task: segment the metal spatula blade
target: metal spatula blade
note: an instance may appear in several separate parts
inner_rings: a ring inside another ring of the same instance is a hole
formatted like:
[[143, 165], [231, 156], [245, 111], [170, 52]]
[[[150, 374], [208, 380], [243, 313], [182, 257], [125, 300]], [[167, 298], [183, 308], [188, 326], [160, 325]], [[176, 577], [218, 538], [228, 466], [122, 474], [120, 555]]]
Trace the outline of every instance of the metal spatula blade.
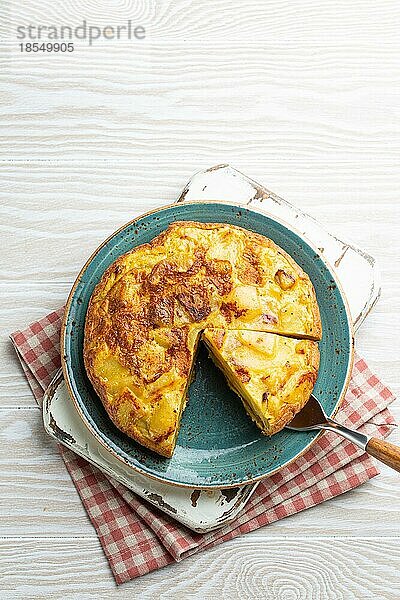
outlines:
[[400, 472], [400, 448], [379, 438], [371, 437], [350, 429], [338, 423], [327, 416], [321, 404], [313, 394], [303, 408], [285, 428], [298, 431], [306, 431], [322, 429], [336, 432], [390, 467]]

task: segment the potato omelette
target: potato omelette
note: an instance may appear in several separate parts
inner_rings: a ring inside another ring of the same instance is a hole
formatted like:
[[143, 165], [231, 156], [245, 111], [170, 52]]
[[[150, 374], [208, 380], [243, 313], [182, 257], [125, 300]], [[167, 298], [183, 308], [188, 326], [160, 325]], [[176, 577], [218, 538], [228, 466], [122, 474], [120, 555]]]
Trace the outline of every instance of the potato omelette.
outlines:
[[249, 415], [266, 435], [270, 435], [282, 429], [308, 400], [318, 373], [319, 355], [317, 342], [321, 337], [321, 320], [313, 286], [308, 276], [287, 253], [268, 238], [233, 225], [213, 223], [176, 222], [149, 243], [137, 247], [119, 258], [106, 270], [91, 297], [85, 322], [84, 361], [89, 379], [116, 427], [141, 444], [166, 457], [172, 457], [193, 371], [197, 345], [202, 337], [213, 359], [226, 376], [228, 384], [239, 394]]

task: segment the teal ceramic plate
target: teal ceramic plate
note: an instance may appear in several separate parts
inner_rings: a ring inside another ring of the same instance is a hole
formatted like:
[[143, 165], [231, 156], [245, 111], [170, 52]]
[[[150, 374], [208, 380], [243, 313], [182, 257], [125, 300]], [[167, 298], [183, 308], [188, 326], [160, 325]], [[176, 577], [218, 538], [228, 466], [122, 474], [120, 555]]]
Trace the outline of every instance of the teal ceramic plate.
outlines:
[[270, 438], [263, 436], [246, 414], [240, 400], [228, 387], [223, 377], [210, 360], [205, 349], [201, 346], [196, 362], [195, 379], [190, 387], [187, 407], [184, 413], [175, 453], [171, 459], [162, 458], [141, 446], [119, 431], [111, 422], [86, 376], [83, 360], [83, 335], [86, 310], [93, 290], [106, 268], [119, 256], [140, 244], [148, 242], [176, 220], [229, 223], [243, 227], [271, 238], [291, 255], [309, 275], [315, 287], [323, 325], [323, 337], [320, 344], [321, 362], [315, 393], [329, 416], [336, 411], [346, 389], [352, 365], [352, 332], [348, 308], [335, 277], [315, 249], [288, 226], [271, 217], [233, 205], [212, 202], [176, 204], [151, 212], [127, 224], [105, 241], [89, 260], [79, 275], [68, 300], [62, 332], [62, 349], [64, 376], [77, 409], [88, 428], [107, 449], [133, 469], [167, 483], [197, 488], [238, 486], [263, 478], [291, 462], [308, 448], [318, 435], [314, 432], [297, 432], [284, 430]]

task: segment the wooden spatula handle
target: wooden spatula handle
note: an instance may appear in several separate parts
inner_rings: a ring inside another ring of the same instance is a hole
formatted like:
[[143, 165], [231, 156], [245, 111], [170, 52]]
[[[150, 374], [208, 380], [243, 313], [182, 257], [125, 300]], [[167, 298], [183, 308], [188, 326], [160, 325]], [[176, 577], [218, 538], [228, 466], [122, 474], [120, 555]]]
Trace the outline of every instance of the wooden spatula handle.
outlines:
[[371, 455], [395, 470], [400, 472], [400, 447], [394, 445], [381, 439], [375, 438], [371, 438], [368, 442], [366, 447], [366, 451]]

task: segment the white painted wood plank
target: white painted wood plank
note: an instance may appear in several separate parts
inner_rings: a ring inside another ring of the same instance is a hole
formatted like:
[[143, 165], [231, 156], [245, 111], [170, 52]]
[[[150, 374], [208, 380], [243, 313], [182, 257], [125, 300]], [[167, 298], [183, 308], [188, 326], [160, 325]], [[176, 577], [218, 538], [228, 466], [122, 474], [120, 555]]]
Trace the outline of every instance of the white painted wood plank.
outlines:
[[261, 0], [244, 0], [234, 3], [229, 0], [221, 0], [217, 5], [209, 0], [200, 2], [189, 0], [128, 0], [123, 3], [106, 3], [86, 2], [80, 6], [71, 0], [11, 0], [2, 6], [0, 14], [4, 22], [3, 31], [10, 38], [16, 25], [33, 23], [78, 24], [84, 19], [93, 24], [105, 25], [125, 23], [128, 18], [147, 27], [147, 40], [159, 39], [171, 42], [192, 40], [206, 42], [223, 38], [234, 40], [251, 39], [255, 41], [264, 41], [309, 44], [317, 43], [338, 45], [352, 41], [356, 43], [373, 43], [381, 38], [382, 29], [385, 33], [385, 40], [398, 40], [396, 25], [399, 19], [399, 7], [395, 0], [383, 0], [378, 4], [370, 0], [366, 1], [356, 0], [350, 4], [342, 0], [333, 5], [326, 0], [309, 0], [305, 3], [295, 0], [288, 3], [282, 0], [272, 0], [266, 3]]
[[400, 89], [397, 67], [400, 43], [389, 39], [348, 40], [344, 45], [290, 45], [283, 38], [277, 46], [264, 35], [260, 40], [248, 36], [234, 40], [224, 37], [217, 42], [168, 43], [155, 41], [141, 46], [117, 42], [96, 47], [83, 47], [73, 53], [51, 55], [20, 53], [16, 44], [10, 46], [11, 55], [3, 58], [3, 71], [8, 80], [7, 91], [2, 97], [2, 109], [8, 120], [0, 146], [1, 156], [5, 158], [87, 158], [107, 160], [120, 157], [139, 159], [151, 149], [159, 161], [172, 163], [195, 156], [200, 167], [202, 161], [250, 165], [262, 161], [266, 172], [270, 161], [292, 157], [307, 159], [309, 171], [323, 156], [333, 162], [359, 164], [373, 168], [383, 161], [395, 168], [395, 155], [399, 150], [398, 133], [393, 127]]
[[190, 598], [212, 599], [217, 596], [221, 598], [262, 599], [295, 598], [299, 600], [357, 600], [364, 598], [378, 598], [384, 600], [398, 600], [400, 592], [400, 579], [398, 567], [400, 551], [397, 539], [375, 540], [368, 537], [350, 541], [339, 537], [326, 539], [289, 537], [284, 536], [272, 540], [266, 535], [255, 538], [243, 537], [220, 548], [205, 552], [126, 584], [116, 589], [97, 540], [76, 539], [60, 540], [49, 538], [27, 540], [16, 538], [0, 540], [0, 567], [4, 597], [23, 598], [63, 598], [91, 600], [116, 598], [167, 599], [173, 595], [176, 600]]
[[[124, 222], [146, 210], [154, 208], [175, 198], [180, 188], [164, 185], [167, 189], [153, 198], [151, 186], [147, 185], [147, 192], [143, 192], [144, 185], [138, 176], [129, 171], [129, 165], [124, 170], [116, 165], [107, 167], [108, 181], [104, 182], [104, 169], [91, 167], [73, 172], [70, 166], [50, 166], [36, 165], [33, 178], [31, 165], [17, 167], [13, 176], [8, 173], [3, 179], [3, 186], [0, 192], [1, 205], [2, 233], [5, 240], [2, 262], [1, 274], [4, 281], [14, 281], [19, 278], [26, 280], [34, 279], [43, 283], [50, 280], [71, 283], [81, 265], [103, 238]], [[329, 203], [329, 196], [323, 200], [307, 196], [294, 198], [300, 207], [318, 215], [319, 220], [339, 235], [362, 246], [376, 255], [383, 271], [384, 287], [396, 285], [395, 259], [396, 255], [396, 241], [400, 233], [400, 205], [393, 202], [376, 205], [375, 192], [369, 194], [370, 201], [361, 203], [353, 201], [342, 205], [339, 212], [337, 204]], [[399, 303], [398, 295], [388, 291], [392, 302]], [[60, 252], [60, 245], [67, 245], [69, 252]], [[7, 267], [12, 259], [14, 263], [12, 271]], [[398, 313], [398, 303], [393, 312]], [[347, 216], [343, 220], [343, 210]]]
[[[322, 221], [335, 233], [364, 247], [381, 262], [383, 296], [359, 334], [358, 345], [374, 370], [398, 393], [400, 282], [398, 263], [400, 231], [398, 162], [400, 143], [398, 108], [400, 95], [399, 60], [399, 4], [396, 0], [347, 2], [262, 0], [229, 1], [144, 0], [110, 4], [67, 0], [11, 0], [0, 5], [0, 20], [7, 39], [0, 62], [4, 81], [0, 95], [3, 118], [0, 157], [0, 231], [2, 243], [0, 262], [1, 347], [0, 404], [0, 468], [1, 532], [13, 536], [2, 540], [2, 587], [4, 598], [48, 597], [55, 598], [164, 597], [173, 588], [175, 597], [290, 598], [399, 598], [398, 477], [385, 468], [382, 475], [360, 489], [224, 546], [116, 590], [100, 548], [62, 464], [42, 433], [33, 401], [5, 337], [9, 332], [61, 304], [80, 265], [104, 236], [134, 215], [174, 199], [193, 171], [226, 161]], [[124, 22], [128, 17], [143, 22], [149, 31], [144, 44], [103, 43], [91, 48], [81, 47], [71, 56], [18, 54], [14, 27], [31, 22], [79, 23], [83, 18], [101, 24]], [[15, 450], [15, 464], [6, 461], [10, 446]], [[372, 537], [346, 540], [348, 533]], [[48, 531], [54, 538], [34, 538]], [[80, 531], [83, 539], [67, 539]], [[398, 401], [393, 409], [400, 418]], [[340, 536], [328, 540], [327, 532]]]

